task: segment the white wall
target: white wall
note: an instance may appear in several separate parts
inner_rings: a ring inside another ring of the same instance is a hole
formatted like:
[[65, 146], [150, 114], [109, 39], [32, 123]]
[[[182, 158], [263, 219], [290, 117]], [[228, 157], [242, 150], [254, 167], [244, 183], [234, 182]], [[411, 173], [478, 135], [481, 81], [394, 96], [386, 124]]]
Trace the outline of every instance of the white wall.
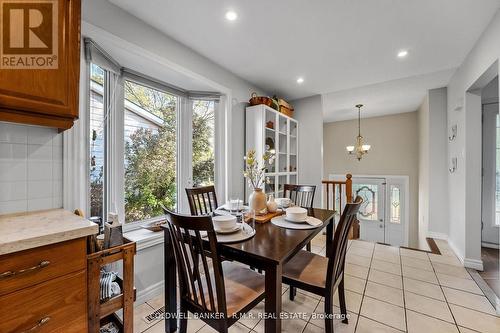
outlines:
[[299, 158], [298, 162], [299, 166], [299, 183], [307, 185], [316, 185], [315, 201], [314, 206], [321, 207], [322, 190], [323, 170], [323, 116], [322, 97], [319, 95], [309, 97], [292, 101], [291, 103], [295, 109], [294, 116], [299, 122]]
[[429, 211], [429, 152], [430, 148], [429, 139], [429, 121], [430, 117], [429, 112], [429, 94], [426, 95], [421, 105], [417, 111], [418, 112], [419, 148], [419, 156], [418, 160], [419, 164], [418, 177], [418, 240], [419, 248], [423, 249], [427, 248], [425, 239], [428, 235], [429, 219], [430, 212]]
[[[243, 177], [244, 135], [240, 135], [244, 130], [244, 110], [252, 92], [263, 92], [250, 83], [238, 77], [226, 69], [194, 51], [186, 46], [155, 29], [147, 24], [107, 1], [97, 0], [83, 0], [82, 5], [82, 19], [86, 22], [105, 30], [114, 35], [159, 56], [167, 62], [174, 68], [188, 72], [204, 80], [209, 81], [226, 88], [231, 92], [231, 130], [234, 134], [227, 139], [230, 147], [229, 163], [229, 191], [233, 195], [243, 196]], [[169, 83], [168, 78], [157, 78]]]
[[376, 175], [409, 176], [409, 191], [410, 195], [409, 208], [409, 246], [418, 247], [418, 147], [418, 121], [417, 112], [361, 119], [361, 133], [367, 142], [372, 147], [369, 153], [360, 161], [346, 153], [345, 146], [354, 144], [357, 133], [357, 120], [342, 121], [324, 124], [323, 134], [324, 150], [324, 178], [331, 174], [343, 174], [350, 173], [354, 176], [359, 175]]
[[[469, 107], [466, 102], [466, 92], [485, 71], [500, 58], [500, 15], [498, 11], [492, 21], [452, 78], [448, 87], [448, 130], [453, 124], [458, 124], [458, 136], [454, 143], [448, 145], [448, 160], [456, 156], [458, 160], [458, 171], [448, 176], [449, 220], [449, 242], [459, 257], [465, 260], [466, 265], [472, 267], [476, 264], [480, 264], [480, 249], [474, 232], [474, 237], [466, 236], [468, 232], [466, 226], [470, 225], [474, 230], [480, 227], [480, 205], [472, 198], [480, 198], [480, 187], [472, 186], [476, 183], [480, 183], [480, 171], [478, 176], [476, 168], [472, 165], [480, 159], [475, 159], [474, 152], [480, 151], [481, 147], [466, 143], [476, 143], [480, 130], [476, 131], [477, 117], [480, 117], [480, 112]], [[455, 110], [457, 105], [461, 105], [462, 109], [458, 111]], [[466, 169], [468, 165], [472, 167], [468, 170]]]
[[0, 214], [14, 213], [62, 207], [62, 197], [63, 187], [62, 178], [63, 174], [62, 135], [57, 133], [57, 129], [22, 125], [0, 122]]

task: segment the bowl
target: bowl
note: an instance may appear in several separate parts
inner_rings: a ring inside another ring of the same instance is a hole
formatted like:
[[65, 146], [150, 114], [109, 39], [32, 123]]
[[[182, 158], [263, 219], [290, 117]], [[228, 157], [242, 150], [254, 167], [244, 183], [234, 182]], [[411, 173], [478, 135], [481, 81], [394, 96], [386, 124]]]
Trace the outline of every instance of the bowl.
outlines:
[[235, 216], [229, 215], [222, 215], [220, 216], [216, 216], [212, 217], [213, 225], [214, 225], [214, 229], [219, 230], [225, 231], [234, 229], [236, 226], [237, 219]]
[[279, 207], [283, 207], [285, 208], [290, 206], [291, 202], [292, 201], [288, 198], [276, 198], [275, 201], [278, 205]]
[[302, 222], [306, 221], [307, 217], [307, 209], [299, 207], [293, 207], [286, 209], [286, 215], [285, 219], [292, 222]]

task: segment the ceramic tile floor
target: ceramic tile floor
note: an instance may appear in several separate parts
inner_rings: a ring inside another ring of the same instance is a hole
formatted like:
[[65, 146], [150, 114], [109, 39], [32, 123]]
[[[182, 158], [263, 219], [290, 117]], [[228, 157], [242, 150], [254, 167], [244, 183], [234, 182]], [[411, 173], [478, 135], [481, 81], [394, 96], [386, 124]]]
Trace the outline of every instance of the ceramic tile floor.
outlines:
[[[453, 253], [446, 242], [437, 240], [438, 245], [443, 255], [434, 255], [423, 252], [397, 248], [361, 241], [349, 242], [345, 275], [347, 307], [349, 316], [349, 325], [343, 324], [338, 320], [335, 324], [335, 332], [342, 333], [400, 332], [419, 333], [464, 333], [475, 332], [496, 333], [500, 332], [500, 317]], [[288, 287], [283, 285], [283, 311], [290, 313], [303, 313], [303, 317], [285, 320], [281, 323], [283, 332], [305, 333], [324, 332], [324, 322], [316, 316], [324, 312], [324, 299], [300, 290], [293, 302], [288, 299]], [[159, 320], [148, 325], [142, 317], [163, 305], [163, 296], [159, 296], [135, 308], [134, 332], [158, 333], [164, 331], [164, 322]], [[264, 321], [258, 318], [258, 313], [263, 313], [264, 306], [262, 302], [251, 311], [252, 318], [244, 318], [231, 327], [230, 332], [264, 332]], [[188, 324], [188, 332], [210, 333], [217, 332], [197, 319], [189, 319]], [[320, 235], [312, 241], [312, 250], [316, 253], [325, 255], [325, 236]], [[340, 313], [337, 296], [335, 302], [335, 313]]]

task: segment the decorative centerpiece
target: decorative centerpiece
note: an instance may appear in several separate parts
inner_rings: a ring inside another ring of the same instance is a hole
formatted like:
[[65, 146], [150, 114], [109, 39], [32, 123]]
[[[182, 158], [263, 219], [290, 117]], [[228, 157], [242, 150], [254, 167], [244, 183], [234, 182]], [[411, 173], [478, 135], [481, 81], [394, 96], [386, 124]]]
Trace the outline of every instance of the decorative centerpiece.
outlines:
[[274, 162], [275, 156], [267, 150], [262, 157], [262, 166], [256, 158], [256, 154], [255, 150], [249, 150], [245, 157], [246, 169], [243, 176], [247, 179], [249, 187], [253, 190], [249, 199], [249, 205], [251, 210], [257, 215], [262, 215], [267, 213], [267, 207], [266, 196], [263, 191], [263, 187], [270, 182], [268, 177], [265, 176], [266, 163], [271, 164]]

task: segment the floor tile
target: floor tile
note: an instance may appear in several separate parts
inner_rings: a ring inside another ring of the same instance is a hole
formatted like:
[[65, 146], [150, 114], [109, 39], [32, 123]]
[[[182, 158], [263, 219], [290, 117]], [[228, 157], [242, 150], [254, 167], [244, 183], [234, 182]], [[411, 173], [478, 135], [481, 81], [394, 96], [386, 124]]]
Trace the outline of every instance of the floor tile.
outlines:
[[381, 300], [396, 305], [403, 307], [404, 306], [403, 297], [403, 291], [400, 289], [387, 286], [369, 281], [368, 282], [366, 288], [365, 295], [369, 296], [378, 300]]
[[405, 277], [403, 280], [404, 290], [417, 294], [433, 298], [440, 300], [445, 301], [443, 293], [440, 286], [438, 285], [418, 280], [410, 279]]
[[[234, 323], [229, 329], [229, 333], [247, 333], [251, 331], [248, 327], [245, 326], [238, 322]], [[199, 331], [196, 332], [201, 333], [216, 333], [217, 331], [208, 325], [204, 325]]]
[[[362, 299], [362, 295], [348, 290], [345, 290], [346, 306], [347, 310], [354, 313], [358, 313], [359, 311]], [[340, 306], [338, 296], [338, 291], [334, 296], [334, 305], [338, 307]]]
[[477, 285], [473, 280], [458, 278], [449, 275], [443, 274], [437, 274], [438, 279], [440, 284], [443, 286], [449, 287], [481, 295], [484, 295], [480, 289]]
[[401, 275], [401, 265], [399, 264], [395, 264], [390, 262], [374, 259], [371, 264], [371, 268], [374, 269], [397, 275]]
[[361, 240], [352, 240], [351, 243], [351, 247], [355, 247], [366, 248], [373, 249], [375, 244], [373, 242], [369, 242]]
[[399, 255], [400, 251], [399, 247], [385, 245], [376, 243], [375, 246], [375, 251], [378, 252], [390, 253]]
[[164, 306], [164, 295], [163, 293], [147, 301], [146, 303], [156, 310], [159, 309]]
[[438, 284], [438, 281], [434, 272], [430, 271], [426, 271], [421, 269], [409, 267], [407, 266], [403, 266], [402, 268], [403, 272], [403, 276], [413, 279], [419, 280], [431, 283]]
[[360, 315], [364, 316], [397, 329], [402, 330], [406, 330], [405, 313], [405, 309], [385, 302], [384, 302], [365, 296], [362, 303]]
[[[206, 325], [202, 320], [195, 318], [190, 317], [188, 320], [188, 325], [187, 332], [189, 333], [193, 333], [197, 332], [203, 327]], [[161, 322], [155, 324], [151, 327], [147, 329], [144, 333], [164, 333], [165, 331], [165, 324], [164, 320], [159, 321]]]
[[367, 279], [369, 268], [357, 265], [346, 263], [344, 272], [349, 275], [364, 279]]
[[500, 317], [489, 315], [482, 312], [477, 311], [464, 308], [456, 305], [450, 304], [451, 310], [458, 325], [471, 329], [486, 333], [496, 333], [500, 332]]
[[429, 260], [428, 255], [427, 257], [427, 252], [419, 251], [417, 251], [409, 249], [401, 248], [400, 251], [401, 256], [410, 257], [419, 259], [424, 260]]
[[440, 319], [454, 324], [453, 318], [446, 302], [441, 301], [423, 296], [411, 293], [412, 292], [405, 292], [405, 305], [407, 309]]
[[285, 293], [282, 297], [282, 311], [290, 313], [304, 313], [305, 317], [303, 318], [308, 320], [310, 316], [314, 311], [319, 302], [319, 299], [315, 299], [306, 295], [302, 293], [297, 293], [293, 301], [289, 300], [289, 294]]
[[400, 264], [400, 257], [399, 255], [387, 254], [375, 253], [373, 257], [373, 259], [375, 259], [389, 262], [391, 263]]
[[433, 262], [433, 266], [436, 273], [444, 274], [449, 275], [460, 278], [468, 279], [472, 279], [472, 278], [465, 268], [457, 266]]
[[348, 275], [344, 275], [344, 285], [346, 290], [348, 290], [361, 294], [363, 294], [365, 288], [366, 282], [366, 281], [367, 280]]
[[429, 271], [434, 271], [434, 269], [431, 264], [430, 260], [424, 260], [417, 258], [401, 256], [401, 261], [403, 266], [406, 266], [424, 270]]
[[262, 301], [252, 309], [243, 316], [239, 321], [239, 322], [247, 327], [251, 328], [253, 329], [263, 317], [262, 315], [265, 313], [265, 305], [264, 301]]
[[496, 313], [495, 309], [485, 296], [483, 296], [445, 287], [442, 288], [444, 292], [448, 303], [458, 305], [475, 310], [483, 312], [490, 314], [495, 315]]
[[382, 324], [367, 318], [360, 316], [358, 322], [357, 326], [356, 333], [394, 333], [403, 332], [401, 331], [393, 328]]
[[477, 331], [471, 330], [467, 328], [459, 326], [458, 328], [460, 332], [461, 333], [477, 333]]
[[[340, 317], [341, 312], [339, 307], [335, 306], [334, 309], [334, 314], [339, 315], [339, 318], [334, 318], [334, 332], [337, 333], [341, 332], [342, 333], [350, 333], [354, 332], [356, 325], [358, 315], [348, 311], [348, 325], [341, 322], [342, 321]], [[321, 302], [316, 309], [314, 314], [309, 323], [315, 325], [313, 326], [319, 327], [324, 333], [324, 317], [322, 317], [324, 313], [324, 304], [325, 303]]]
[[347, 253], [361, 256], [366, 257], [372, 257], [373, 251], [371, 248], [355, 247], [350, 247]]
[[459, 333], [457, 326], [453, 324], [431, 317], [411, 311], [412, 310], [407, 310], [407, 317], [408, 333]]
[[[299, 319], [283, 319], [282, 322], [282, 328], [281, 332], [298, 333], [303, 331], [307, 324], [307, 322], [303, 320]], [[253, 330], [254, 331], [258, 333], [264, 333], [265, 329], [265, 321], [261, 320]], [[201, 332], [199, 333], [203, 333], [205, 332]]]
[[463, 267], [463, 266], [459, 259], [455, 256], [449, 256], [433, 254], [429, 254], [429, 259], [430, 257], [431, 262], [436, 263], [441, 263], [451, 265], [459, 266]]
[[357, 256], [359, 255], [350, 254], [348, 253], [346, 257], [346, 262], [349, 263], [354, 264], [365, 267], [370, 267], [371, 259], [371, 257]]
[[144, 318], [146, 316], [153, 312], [155, 309], [150, 306], [146, 303], [142, 304], [134, 307], [134, 332], [141, 332], [157, 323], [154, 321], [150, 323], [147, 323]]
[[374, 282], [388, 286], [397, 288], [402, 289], [402, 280], [401, 276], [396, 275], [376, 270], [370, 270], [369, 276], [368, 280]]

